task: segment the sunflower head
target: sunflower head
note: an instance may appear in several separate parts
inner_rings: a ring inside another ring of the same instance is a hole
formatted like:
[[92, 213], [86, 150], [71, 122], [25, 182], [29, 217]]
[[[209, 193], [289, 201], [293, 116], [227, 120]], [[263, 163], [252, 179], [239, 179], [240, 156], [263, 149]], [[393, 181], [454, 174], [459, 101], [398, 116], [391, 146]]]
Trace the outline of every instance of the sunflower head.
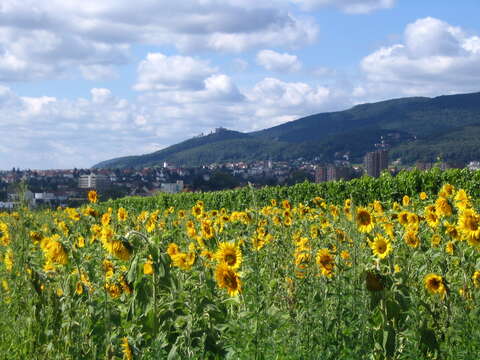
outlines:
[[446, 198], [451, 197], [454, 193], [455, 191], [455, 187], [452, 185], [447, 183], [443, 185], [439, 192], [439, 196], [442, 197]]
[[383, 207], [381, 202], [377, 200], [376, 199], [373, 203], [373, 207], [375, 212], [379, 215], [382, 215], [383, 213]]
[[472, 280], [475, 287], [478, 288], [480, 287], [480, 270], [476, 270], [472, 276]]
[[407, 230], [403, 237], [406, 244], [411, 247], [413, 248], [417, 248], [420, 244], [420, 240], [416, 231], [414, 230]]
[[215, 258], [218, 262], [224, 264], [231, 269], [235, 270], [239, 268], [242, 262], [242, 254], [238, 246], [234, 244], [226, 242], [219, 243], [218, 249], [215, 254]]
[[372, 271], [367, 271], [366, 274], [365, 280], [367, 289], [368, 290], [372, 292], [376, 292], [381, 291], [384, 289], [384, 280], [381, 275]]
[[442, 239], [440, 235], [438, 234], [433, 234], [430, 239], [432, 248], [433, 247], [437, 247], [440, 243]]
[[435, 274], [431, 273], [427, 275], [426, 275], [424, 279], [424, 281], [425, 287], [428, 292], [432, 294], [438, 294], [442, 296], [443, 297], [446, 293], [447, 290], [442, 276]]
[[223, 263], [219, 263], [216, 268], [215, 273], [215, 279], [217, 283], [220, 288], [226, 289], [230, 296], [235, 296], [241, 292], [241, 281], [238, 274], [233, 270], [227, 266]]
[[117, 215], [117, 219], [122, 222], [126, 221], [128, 216], [128, 212], [122, 207], [121, 206], [118, 210]]
[[403, 225], [407, 225], [408, 223], [408, 218], [410, 214], [408, 211], [403, 211], [398, 214], [398, 218], [397, 218], [399, 223]]
[[318, 251], [316, 255], [316, 262], [321, 271], [322, 275], [328, 277], [332, 277], [334, 268], [335, 266], [334, 258], [333, 256], [327, 248], [323, 248], [319, 250]]
[[474, 211], [470, 209], [465, 209], [459, 217], [458, 223], [459, 223], [458, 227], [460, 231], [469, 242], [472, 245], [476, 246], [480, 241], [480, 216]]
[[428, 225], [432, 228], [436, 228], [439, 224], [439, 218], [436, 213], [437, 212], [431, 211], [427, 211], [425, 215], [425, 219]]
[[372, 250], [374, 255], [378, 258], [383, 259], [389, 255], [392, 250], [392, 246], [390, 240], [379, 234], [378, 234], [370, 244], [370, 246]]
[[359, 232], [367, 233], [371, 232], [373, 230], [374, 224], [373, 218], [369, 210], [363, 207], [358, 207], [356, 213], [356, 220], [358, 227]]
[[448, 216], [452, 215], [452, 208], [447, 198], [443, 197], [440, 197], [436, 199], [435, 205], [436, 213], [440, 216]]
[[94, 190], [90, 190], [92, 191], [89, 191], [87, 196], [90, 203], [96, 203], [98, 200], [98, 195], [96, 191]]

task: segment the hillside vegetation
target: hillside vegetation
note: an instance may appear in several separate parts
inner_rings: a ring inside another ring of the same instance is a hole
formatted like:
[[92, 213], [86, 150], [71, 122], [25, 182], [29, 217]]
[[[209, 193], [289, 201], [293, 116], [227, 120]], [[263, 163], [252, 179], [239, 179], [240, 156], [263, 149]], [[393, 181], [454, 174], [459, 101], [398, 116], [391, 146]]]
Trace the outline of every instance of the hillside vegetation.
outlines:
[[480, 93], [474, 93], [426, 98], [405, 98], [360, 105], [344, 111], [316, 114], [257, 132], [244, 133], [223, 129], [212, 134], [191, 139], [150, 154], [113, 159], [94, 165], [99, 168], [158, 166], [165, 161], [181, 166], [196, 166], [208, 163], [234, 161], [267, 160], [282, 161], [300, 158], [311, 159], [316, 158], [326, 162], [332, 161], [336, 154], [349, 154], [353, 162], [360, 162], [365, 153], [374, 149], [374, 144], [380, 142], [381, 136], [391, 147], [391, 159], [401, 158], [406, 163], [412, 163], [416, 161], [435, 161], [439, 155], [445, 161], [459, 161], [464, 162], [480, 159], [480, 143], [476, 135], [480, 126]]

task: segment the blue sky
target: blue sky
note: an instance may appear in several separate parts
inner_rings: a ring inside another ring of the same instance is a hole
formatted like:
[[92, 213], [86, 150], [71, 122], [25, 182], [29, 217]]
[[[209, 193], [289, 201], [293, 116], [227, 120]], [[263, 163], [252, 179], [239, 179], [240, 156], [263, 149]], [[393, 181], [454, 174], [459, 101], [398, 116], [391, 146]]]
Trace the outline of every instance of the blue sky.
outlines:
[[480, 3], [476, 0], [421, 0], [183, 0], [179, 2], [143, 0], [85, 0], [81, 3], [73, 0], [2, 0], [0, 9], [0, 170], [15, 167], [35, 169], [89, 167], [100, 161], [119, 156], [152, 152], [220, 126], [241, 131], [258, 130], [314, 113], [346, 109], [355, 104], [405, 96], [428, 96], [479, 91], [480, 75]]

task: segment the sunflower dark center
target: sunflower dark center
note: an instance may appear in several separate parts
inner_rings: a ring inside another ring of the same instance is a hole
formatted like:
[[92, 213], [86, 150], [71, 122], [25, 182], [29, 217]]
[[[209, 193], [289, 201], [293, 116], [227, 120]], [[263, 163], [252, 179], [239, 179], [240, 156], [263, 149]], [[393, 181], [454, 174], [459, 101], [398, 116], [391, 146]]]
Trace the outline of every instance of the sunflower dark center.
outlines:
[[235, 264], [236, 262], [236, 255], [234, 254], [228, 254], [226, 255], [225, 256], [225, 262], [229, 265], [231, 266]]

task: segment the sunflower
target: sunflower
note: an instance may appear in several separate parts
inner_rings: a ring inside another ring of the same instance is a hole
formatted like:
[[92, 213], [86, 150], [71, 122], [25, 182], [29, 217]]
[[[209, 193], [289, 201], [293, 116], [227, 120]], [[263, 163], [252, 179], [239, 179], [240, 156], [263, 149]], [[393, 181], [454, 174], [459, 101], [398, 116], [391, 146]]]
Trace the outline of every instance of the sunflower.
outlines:
[[383, 285], [384, 279], [379, 274], [371, 271], [367, 271], [369, 272], [366, 272], [366, 277], [365, 279], [367, 290], [374, 292], [380, 291], [384, 289], [384, 283]]
[[373, 218], [369, 210], [363, 207], [359, 207], [356, 211], [356, 221], [358, 226], [358, 230], [363, 233], [368, 233], [372, 231], [374, 226], [374, 223]]
[[103, 214], [101, 220], [102, 225], [105, 226], [109, 225], [111, 221], [111, 213], [109, 212], [107, 212]]
[[340, 257], [344, 260], [349, 260], [350, 258], [350, 254], [347, 250], [343, 250], [340, 254]]
[[334, 205], [330, 205], [329, 208], [330, 213], [332, 217], [337, 218], [339, 216], [339, 212], [338, 207]]
[[291, 217], [285, 217], [283, 224], [286, 226], [288, 226], [288, 227], [292, 225], [293, 221]]
[[443, 277], [442, 276], [435, 274], [431, 273], [427, 275], [426, 275], [424, 279], [425, 288], [432, 294], [438, 294], [442, 296], [442, 297], [445, 296], [446, 292], [446, 288]]
[[145, 263], [144, 262], [143, 269], [143, 273], [146, 275], [152, 275], [154, 272], [154, 264], [151, 256], [150, 255]]
[[402, 205], [405, 207], [409, 205], [410, 203], [410, 197], [406, 195], [404, 195], [402, 199]]
[[446, 198], [442, 197], [440, 197], [436, 200], [435, 205], [436, 213], [440, 216], [448, 216], [452, 215], [452, 208], [449, 202]]
[[409, 213], [408, 218], [407, 216], [408, 225], [411, 226], [418, 226], [420, 219], [418, 215], [414, 213]]
[[108, 294], [113, 298], [117, 298], [121, 296], [122, 291], [121, 287], [117, 284], [113, 283], [109, 283], [105, 284], [105, 286], [106, 289]]
[[310, 234], [311, 238], [315, 239], [318, 238], [320, 231], [317, 225], [311, 225], [310, 228]]
[[464, 210], [470, 207], [471, 206], [469, 197], [465, 190], [463, 189], [459, 189], [456, 194], [454, 198], [456, 207], [461, 210]]
[[380, 201], [376, 200], [373, 203], [373, 207], [376, 214], [378, 215], [382, 215], [384, 213], [382, 203]]
[[218, 249], [215, 254], [215, 258], [219, 263], [223, 263], [231, 269], [235, 270], [239, 268], [242, 262], [242, 255], [241, 251], [237, 245], [227, 242], [223, 242], [219, 244]]
[[264, 237], [258, 235], [254, 235], [252, 238], [252, 243], [254, 250], [258, 251], [258, 250], [262, 249], [266, 242]]
[[458, 221], [458, 227], [461, 232], [467, 239], [470, 245], [477, 246], [480, 242], [480, 216], [470, 209], [465, 209], [460, 215]]
[[477, 272], [476, 270], [472, 276], [472, 280], [475, 287], [478, 288], [480, 287], [480, 272], [478, 269]]
[[447, 243], [445, 247], [445, 250], [448, 254], [453, 255], [454, 251], [454, 243], [451, 241]]
[[386, 234], [392, 239], [394, 238], [394, 225], [391, 223], [386, 223], [382, 225], [382, 226]]
[[196, 217], [198, 218], [199, 217], [203, 214], [203, 207], [201, 206], [197, 203], [196, 205], [192, 207], [192, 214]]
[[320, 269], [322, 274], [323, 275], [327, 277], [332, 277], [334, 268], [335, 267], [334, 258], [330, 252], [328, 248], [323, 248], [319, 250], [318, 251], [316, 255], [316, 262]]
[[83, 285], [81, 281], [78, 281], [76, 284], [76, 288], [75, 292], [78, 296], [79, 295], [83, 294], [84, 290]]
[[427, 211], [425, 215], [425, 219], [427, 223], [430, 227], [434, 229], [435, 228], [439, 225], [440, 221], [439, 217], [437, 215], [434, 211]]
[[202, 237], [205, 239], [211, 239], [215, 234], [214, 229], [211, 225], [211, 222], [209, 221], [204, 221], [201, 223], [201, 227]]
[[195, 262], [196, 257], [194, 253], [187, 253], [179, 252], [172, 256], [171, 257], [173, 266], [175, 266], [183, 270], [190, 270]]
[[9, 248], [6, 252], [4, 258], [4, 263], [7, 270], [8, 272], [12, 271], [14, 262], [13, 261], [13, 253], [11, 249]]
[[215, 273], [215, 279], [217, 283], [220, 288], [226, 289], [230, 296], [235, 296], [241, 292], [241, 281], [238, 274], [224, 263], [219, 263], [216, 268]]
[[109, 260], [105, 259], [102, 264], [103, 270], [104, 270], [106, 279], [110, 279], [114, 274], [114, 267], [113, 263]]
[[179, 210], [177, 215], [179, 219], [183, 219], [186, 215], [186, 214], [184, 210]]
[[446, 198], [451, 197], [454, 193], [455, 191], [455, 187], [452, 185], [447, 183], [443, 185], [439, 192], [439, 196], [442, 197]]
[[124, 337], [122, 340], [122, 344], [121, 344], [123, 355], [123, 359], [128, 360], [132, 360], [133, 358], [133, 354], [130, 346], [127, 337]]
[[291, 209], [291, 205], [289, 201], [290, 200], [286, 200], [286, 199], [282, 201], [282, 207], [287, 210], [290, 210]]
[[280, 217], [276, 215], [276, 217], [275, 215], [272, 219], [273, 224], [277, 226], [280, 226], [282, 223], [282, 221]]
[[128, 212], [122, 207], [121, 207], [118, 209], [117, 216], [118, 221], [122, 222], [126, 221], [128, 216]]
[[436, 247], [440, 244], [441, 240], [441, 236], [438, 234], [433, 234], [430, 239], [431, 245], [432, 247]]
[[419, 195], [419, 196], [421, 200], [425, 200], [429, 197], [428, 196], [425, 192], [421, 192]]
[[127, 261], [129, 260], [132, 253], [132, 249], [129, 243], [122, 241], [110, 241], [104, 243], [104, 246], [107, 251], [122, 260]]
[[408, 219], [410, 214], [411, 213], [407, 211], [403, 211], [398, 214], [398, 222], [404, 226], [408, 224]]
[[392, 250], [392, 248], [390, 240], [379, 234], [377, 235], [376, 235], [373, 241], [371, 241], [369, 245], [373, 252], [374, 256], [379, 257], [377, 258], [383, 259], [389, 255]]
[[407, 230], [407, 232], [405, 233], [403, 238], [406, 244], [411, 247], [413, 248], [417, 248], [420, 244], [420, 240], [416, 231], [412, 230]]
[[172, 257], [176, 254], [180, 252], [178, 245], [174, 243], [170, 243], [167, 248], [167, 254], [171, 257]]
[[87, 196], [90, 203], [96, 203], [98, 200], [98, 196], [96, 191], [94, 190], [90, 190], [92, 191], [89, 191]]
[[61, 242], [54, 240], [52, 240], [48, 242], [49, 243], [45, 246], [44, 250], [47, 261], [48, 262], [56, 264], [66, 265], [68, 262], [68, 256]]
[[455, 225], [448, 222], [446, 222], [444, 223], [445, 229], [445, 234], [452, 238], [452, 239], [459, 240], [460, 236], [459, 231]]

